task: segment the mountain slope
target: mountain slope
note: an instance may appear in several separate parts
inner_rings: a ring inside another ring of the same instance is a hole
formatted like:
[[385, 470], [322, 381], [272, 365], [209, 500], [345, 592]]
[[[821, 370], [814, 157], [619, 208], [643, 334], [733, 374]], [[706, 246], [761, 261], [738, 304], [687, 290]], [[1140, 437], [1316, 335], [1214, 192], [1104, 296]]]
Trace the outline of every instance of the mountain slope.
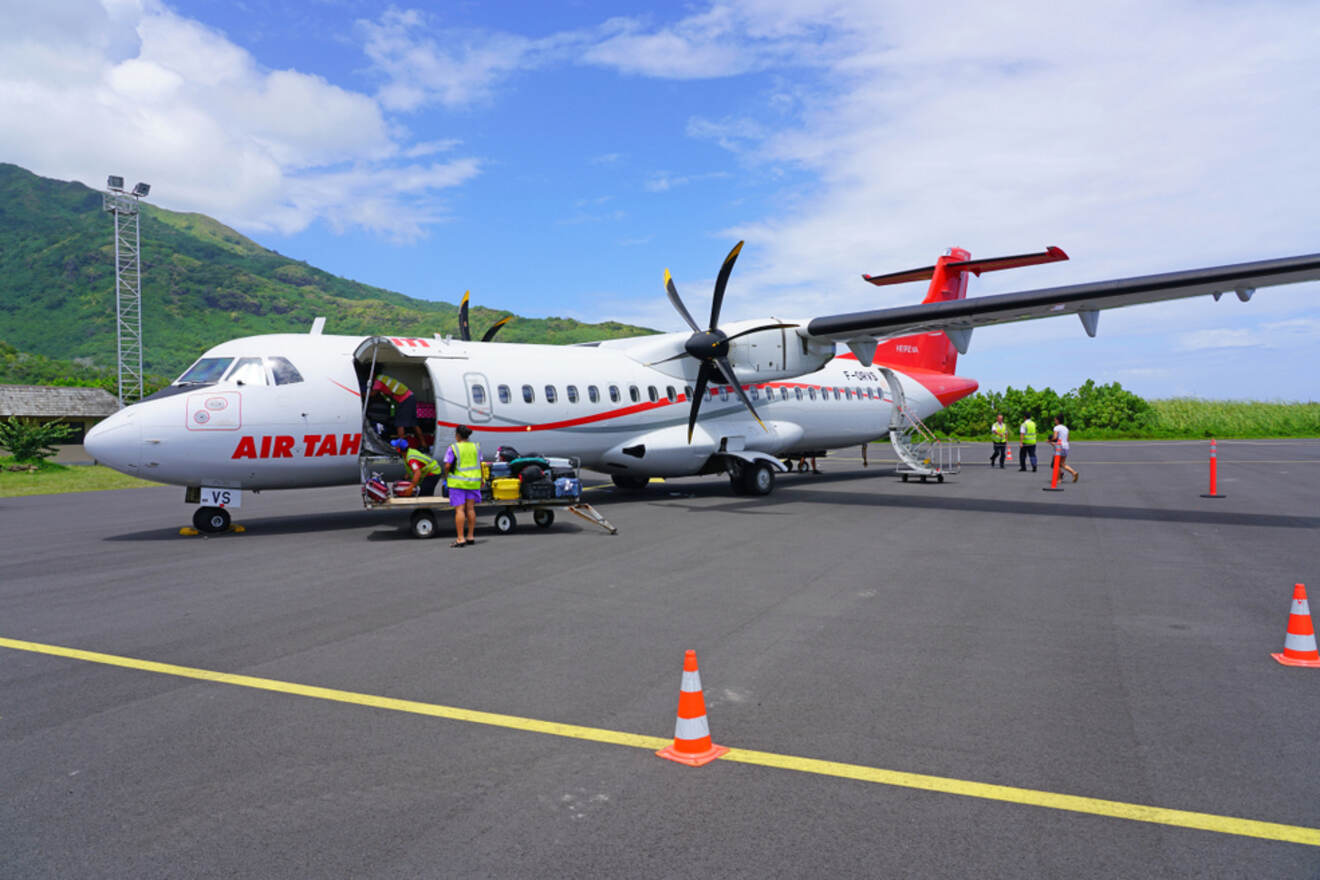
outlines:
[[[382, 332], [428, 337], [438, 332], [458, 335], [456, 304], [426, 301], [338, 277], [265, 248], [205, 215], [173, 212], [143, 202], [141, 223], [144, 368], [149, 372], [175, 376], [209, 346], [233, 337], [274, 332], [304, 332], [316, 316], [327, 316], [327, 333], [359, 334]], [[102, 210], [102, 194], [79, 183], [44, 179], [12, 164], [0, 163], [0, 337], [18, 350], [61, 359], [83, 358], [100, 367], [114, 367], [116, 343], [112, 220]], [[500, 341], [563, 343], [646, 334], [654, 331], [616, 323], [584, 324], [568, 318], [517, 318], [501, 331]], [[508, 313], [473, 307], [470, 324], [478, 333]]]

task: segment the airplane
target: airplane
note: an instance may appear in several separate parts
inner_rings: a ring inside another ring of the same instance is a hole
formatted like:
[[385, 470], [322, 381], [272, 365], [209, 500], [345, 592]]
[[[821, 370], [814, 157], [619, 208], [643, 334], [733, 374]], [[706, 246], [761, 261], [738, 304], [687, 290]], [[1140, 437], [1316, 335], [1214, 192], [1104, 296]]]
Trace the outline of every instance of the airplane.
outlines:
[[468, 424], [488, 457], [496, 445], [579, 459], [583, 467], [608, 474], [621, 489], [642, 490], [651, 478], [726, 473], [736, 494], [767, 495], [791, 459], [862, 444], [888, 434], [895, 406], [920, 420], [978, 390], [977, 382], [954, 372], [977, 327], [1070, 314], [1078, 315], [1087, 335], [1096, 336], [1099, 310], [1193, 296], [1232, 293], [1245, 303], [1257, 288], [1320, 280], [1320, 254], [1315, 254], [966, 299], [970, 275], [1068, 259], [1061, 249], [974, 261], [967, 250], [952, 247], [931, 266], [862, 279], [877, 286], [930, 279], [922, 304], [803, 319], [773, 317], [720, 324], [724, 293], [742, 242], [727, 255], [715, 282], [709, 319], [703, 329], [688, 311], [666, 269], [666, 295], [690, 331], [561, 346], [490, 342], [504, 320], [475, 342], [462, 320], [460, 337], [347, 336], [323, 334], [325, 318], [316, 318], [309, 332], [252, 336], [224, 342], [209, 349], [172, 384], [90, 429], [83, 445], [94, 459], [126, 474], [186, 487], [185, 502], [200, 504], [192, 521], [203, 532], [225, 531], [244, 491], [353, 484], [364, 476], [359, 456], [388, 454], [365, 393], [375, 375], [386, 371], [418, 394], [419, 418], [434, 438], [432, 452], [446, 448], [458, 424]]

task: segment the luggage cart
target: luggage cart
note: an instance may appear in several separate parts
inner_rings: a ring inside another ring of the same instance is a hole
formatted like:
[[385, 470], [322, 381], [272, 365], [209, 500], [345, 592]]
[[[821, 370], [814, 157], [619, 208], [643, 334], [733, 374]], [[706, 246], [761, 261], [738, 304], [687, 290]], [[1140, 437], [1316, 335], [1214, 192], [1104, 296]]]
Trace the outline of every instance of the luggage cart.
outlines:
[[[541, 528], [549, 528], [555, 520], [555, 510], [562, 509], [615, 535], [619, 531], [588, 503], [577, 497], [532, 498], [484, 500], [476, 504], [477, 511], [494, 511], [494, 527], [499, 534], [510, 534], [517, 528], [518, 521], [517, 514], [530, 512], [534, 524]], [[440, 533], [443, 521], [438, 518], [452, 510], [443, 496], [388, 497], [378, 500], [369, 496], [365, 490], [368, 480], [379, 477], [373, 467], [398, 470], [400, 463], [398, 457], [388, 456], [362, 455], [360, 459], [362, 475], [364, 507], [368, 509], [391, 510], [411, 510], [410, 532], [416, 538], [430, 538]]]

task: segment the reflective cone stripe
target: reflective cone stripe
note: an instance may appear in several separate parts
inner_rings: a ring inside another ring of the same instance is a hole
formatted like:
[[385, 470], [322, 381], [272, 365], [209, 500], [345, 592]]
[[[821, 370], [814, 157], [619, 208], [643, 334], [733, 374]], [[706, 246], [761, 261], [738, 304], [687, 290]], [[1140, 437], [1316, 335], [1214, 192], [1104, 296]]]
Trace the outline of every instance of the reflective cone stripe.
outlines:
[[1320, 668], [1320, 653], [1317, 649], [1317, 643], [1304, 584], [1295, 584], [1283, 652], [1270, 655], [1280, 663], [1286, 665], [1313, 668]]
[[714, 745], [711, 739], [695, 650], [688, 650], [685, 655], [673, 744], [660, 750], [656, 754], [667, 759], [693, 766], [700, 766], [716, 759], [729, 751], [726, 747]]

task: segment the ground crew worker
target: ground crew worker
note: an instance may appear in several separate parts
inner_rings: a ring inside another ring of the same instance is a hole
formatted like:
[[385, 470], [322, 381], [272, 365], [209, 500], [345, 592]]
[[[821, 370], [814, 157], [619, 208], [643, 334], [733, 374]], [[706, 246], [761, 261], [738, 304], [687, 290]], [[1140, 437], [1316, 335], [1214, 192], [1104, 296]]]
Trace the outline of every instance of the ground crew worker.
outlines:
[[481, 474], [479, 446], [469, 440], [472, 432], [467, 425], [458, 425], [455, 430], [457, 441], [448, 448], [444, 460], [450, 502], [455, 512], [456, 541], [451, 546], [462, 547], [474, 544], [475, 514], [475, 505], [481, 498]]
[[1004, 421], [1004, 415], [1000, 412], [990, 430], [992, 437], [992, 454], [990, 462], [992, 468], [995, 464], [997, 458], [999, 462], [999, 466], [1002, 470], [1005, 465], [1007, 442], [1007, 427]]
[[1034, 473], [1037, 469], [1036, 445], [1037, 441], [1037, 429], [1034, 421], [1028, 414], [1020, 426], [1020, 452], [1019, 457], [1020, 471], [1025, 471], [1027, 455], [1031, 461], [1031, 469]]
[[417, 411], [417, 398], [406, 385], [388, 374], [377, 374], [368, 395], [388, 398], [394, 401], [395, 407], [394, 422], [397, 438], [405, 438], [406, 434], [415, 437], [418, 446], [424, 448], [426, 444], [418, 422]]
[[441, 464], [430, 455], [410, 447], [406, 439], [396, 438], [390, 444], [403, 455], [405, 465], [409, 470], [411, 479], [414, 485], [413, 495], [432, 496], [443, 474]]
[[1069, 430], [1063, 423], [1061, 417], [1056, 415], [1053, 419], [1054, 425], [1051, 441], [1059, 458], [1059, 465], [1060, 469], [1067, 471], [1073, 475], [1073, 482], [1077, 482], [1080, 474], [1066, 463], [1069, 452]]

